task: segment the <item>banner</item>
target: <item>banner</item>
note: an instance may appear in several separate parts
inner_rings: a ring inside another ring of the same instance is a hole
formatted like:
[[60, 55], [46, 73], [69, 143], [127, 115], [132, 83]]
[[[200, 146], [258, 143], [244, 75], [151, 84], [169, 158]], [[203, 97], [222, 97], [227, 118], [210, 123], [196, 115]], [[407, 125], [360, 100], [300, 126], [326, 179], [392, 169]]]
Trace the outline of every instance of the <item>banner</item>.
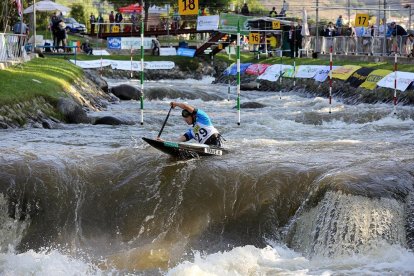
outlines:
[[277, 81], [281, 73], [283, 74], [284, 70], [293, 66], [289, 65], [274, 64], [274, 65], [269, 66], [264, 73], [257, 78], [258, 79], [266, 80], [274, 82]]
[[[111, 60], [102, 59], [102, 63], [100, 59], [99, 60], [81, 61], [77, 60], [76, 63], [77, 66], [82, 68], [84, 69], [88, 69], [99, 68], [109, 66], [111, 65]], [[70, 61], [75, 64], [75, 60], [73, 60], [71, 59]]]
[[218, 30], [219, 22], [220, 18], [219, 15], [213, 15], [211, 16], [198, 16], [197, 19], [197, 31], [208, 30]]
[[108, 56], [111, 54], [105, 50], [96, 50], [94, 49], [92, 53], [92, 55], [97, 56]]
[[[407, 72], [397, 71], [397, 90], [404, 92], [407, 88], [414, 80], [414, 73]], [[391, 72], [377, 83], [378, 86], [388, 88], [394, 89], [395, 72]]]
[[378, 82], [387, 75], [392, 72], [391, 70], [379, 69], [377, 69], [370, 73], [366, 79], [360, 86], [361, 87], [370, 90], [372, 90], [376, 88]]
[[299, 78], [313, 78], [319, 71], [325, 67], [326, 66], [316, 65], [300, 65], [297, 70], [296, 77]]
[[[140, 49], [141, 47], [141, 38], [139, 37], [122, 37], [121, 40], [121, 49], [126, 49], [130, 50], [132, 46], [132, 49]], [[147, 49], [152, 49], [152, 39], [154, 38], [148, 37], [144, 37], [144, 49], [149, 50]]]
[[[314, 78], [316, 82], [317, 81], [320, 82], [324, 82], [328, 77], [329, 72], [330, 70], [330, 66], [322, 66], [322, 67], [317, 73]], [[340, 67], [338, 66], [334, 66], [333, 65], [332, 70], [334, 70]]]
[[161, 47], [160, 50], [160, 56], [176, 56], [177, 54], [176, 48], [172, 47]]
[[237, 29], [238, 23], [239, 21], [241, 33], [243, 35], [248, 35], [250, 31], [250, 28], [247, 21], [249, 17], [241, 15], [235, 14], [220, 13], [220, 19], [219, 26], [218, 30], [224, 33], [235, 34], [237, 34]]
[[359, 87], [366, 79], [371, 72], [375, 70], [371, 68], [367, 68], [363, 67], [354, 72], [348, 79], [346, 82], [350, 83], [351, 86], [355, 88]]
[[[110, 66], [114, 69], [121, 70], [127, 70], [127, 71], [131, 70], [131, 61], [113, 60], [103, 59], [101, 64], [101, 60], [83, 61], [76, 61], [76, 65], [82, 68], [87, 69], [96, 68], [100, 68], [102, 63], [102, 67]], [[167, 70], [175, 68], [175, 63], [170, 61], [153, 61], [151, 62], [144, 62], [144, 69], [153, 70]], [[132, 61], [132, 71], [141, 71], [141, 61]], [[69, 60], [73, 63], [75, 63], [75, 60]]]
[[[291, 67], [285, 68], [284, 67], [283, 74], [282, 76], [288, 78], [293, 78], [294, 76], [295, 71], [293, 66], [289, 66]], [[296, 68], [297, 70], [297, 67]]]
[[[237, 64], [233, 64], [229, 66], [223, 73], [224, 76], [233, 75], [233, 76], [237, 74]], [[244, 74], [244, 73], [246, 70], [252, 63], [241, 63], [240, 66], [240, 74]]]
[[194, 57], [196, 50], [197, 49], [187, 48], [178, 48], [177, 53], [178, 57], [179, 56]]
[[345, 81], [346, 80], [357, 70], [361, 68], [361, 66], [353, 65], [344, 65], [346, 66], [341, 66], [338, 68], [332, 71], [332, 78], [340, 79]]
[[121, 37], [108, 37], [107, 40], [107, 48], [110, 49], [120, 50], [121, 48]]
[[249, 75], [254, 75], [258, 76], [264, 73], [266, 69], [271, 65], [269, 64], [252, 64], [246, 69], [245, 73]]

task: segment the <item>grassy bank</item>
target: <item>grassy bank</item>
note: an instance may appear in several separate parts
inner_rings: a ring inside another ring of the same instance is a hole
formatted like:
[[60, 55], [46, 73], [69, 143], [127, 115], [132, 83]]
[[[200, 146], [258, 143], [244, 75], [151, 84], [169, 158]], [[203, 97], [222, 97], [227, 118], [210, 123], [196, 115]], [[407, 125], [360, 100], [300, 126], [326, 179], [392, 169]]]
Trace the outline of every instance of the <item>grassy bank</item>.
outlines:
[[30, 100], [34, 98], [42, 96], [53, 104], [60, 96], [64, 95], [64, 90], [76, 79], [83, 75], [82, 69], [61, 58], [50, 58], [36, 58], [21, 65], [14, 66], [0, 71], [0, 106], [17, 103]]

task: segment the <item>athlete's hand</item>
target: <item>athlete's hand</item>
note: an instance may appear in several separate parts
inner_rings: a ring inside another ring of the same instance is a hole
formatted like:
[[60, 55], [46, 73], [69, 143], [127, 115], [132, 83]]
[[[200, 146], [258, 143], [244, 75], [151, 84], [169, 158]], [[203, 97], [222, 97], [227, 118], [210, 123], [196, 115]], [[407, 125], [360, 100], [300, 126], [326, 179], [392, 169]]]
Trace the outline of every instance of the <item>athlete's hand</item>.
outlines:
[[165, 142], [164, 141], [162, 138], [158, 137], [156, 137], [156, 140], [161, 142]]
[[177, 103], [175, 102], [171, 102], [170, 105], [173, 109], [177, 106]]

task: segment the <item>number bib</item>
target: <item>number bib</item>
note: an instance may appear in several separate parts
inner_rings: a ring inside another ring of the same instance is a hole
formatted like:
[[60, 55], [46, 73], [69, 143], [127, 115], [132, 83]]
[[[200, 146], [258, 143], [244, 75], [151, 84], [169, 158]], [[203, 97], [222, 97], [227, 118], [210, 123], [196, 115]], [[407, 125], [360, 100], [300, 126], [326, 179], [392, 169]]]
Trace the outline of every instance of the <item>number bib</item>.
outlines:
[[219, 132], [217, 130], [214, 126], [208, 126], [196, 123], [196, 124], [192, 129], [193, 134], [194, 138], [198, 143], [203, 144], [204, 144], [207, 139], [212, 135]]

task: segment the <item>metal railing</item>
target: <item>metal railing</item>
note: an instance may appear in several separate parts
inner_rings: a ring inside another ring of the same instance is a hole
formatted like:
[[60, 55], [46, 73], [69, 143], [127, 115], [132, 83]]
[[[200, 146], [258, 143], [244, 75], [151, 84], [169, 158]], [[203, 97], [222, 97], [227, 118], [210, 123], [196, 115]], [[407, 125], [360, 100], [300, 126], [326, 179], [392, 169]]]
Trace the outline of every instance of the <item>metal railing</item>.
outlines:
[[391, 38], [379, 37], [378, 36], [370, 37], [339, 36], [331, 37], [318, 37], [318, 43], [319, 49], [315, 49], [316, 41], [316, 37], [312, 36], [307, 38], [311, 41], [307, 43], [303, 43], [303, 51], [312, 52], [319, 52], [325, 54], [330, 53], [330, 48], [332, 45], [333, 53], [339, 54], [370, 55], [383, 55], [383, 56], [396, 53], [402, 56], [407, 56], [410, 52], [413, 46], [407, 43], [407, 36], [399, 36]]
[[25, 47], [27, 43], [27, 35], [12, 34], [4, 33], [0, 33], [0, 62], [4, 62], [19, 61], [26, 56], [26, 51]]

